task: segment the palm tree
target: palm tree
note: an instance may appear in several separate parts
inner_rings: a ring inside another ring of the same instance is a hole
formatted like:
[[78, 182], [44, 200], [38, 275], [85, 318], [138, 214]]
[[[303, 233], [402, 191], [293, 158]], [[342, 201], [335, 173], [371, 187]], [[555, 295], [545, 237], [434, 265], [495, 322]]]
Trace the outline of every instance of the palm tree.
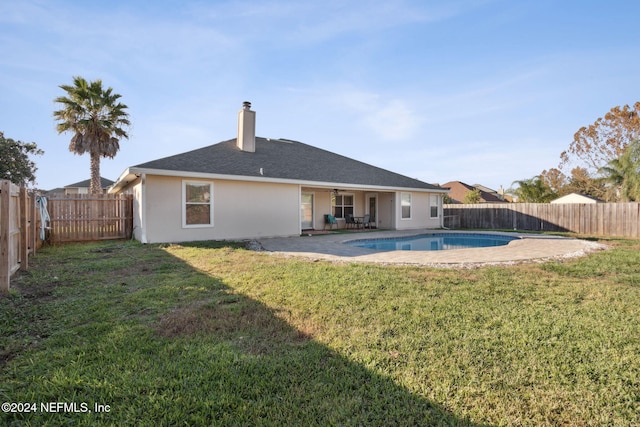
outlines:
[[540, 176], [535, 176], [535, 177], [518, 181], [514, 181], [512, 184], [518, 184], [518, 188], [508, 191], [510, 192], [518, 197], [518, 202], [539, 203], [547, 203], [556, 198], [558, 195]]
[[93, 195], [102, 192], [100, 180], [100, 157], [113, 158], [119, 150], [119, 139], [129, 137], [124, 127], [130, 126], [128, 113], [124, 111], [129, 107], [118, 101], [121, 95], [113, 93], [113, 88], [103, 89], [101, 79], [89, 83], [83, 77], [73, 77], [73, 85], [61, 85], [60, 88], [67, 92], [67, 96], [57, 97], [54, 102], [62, 104], [63, 108], [53, 113], [55, 119], [59, 121], [56, 127], [57, 133], [70, 132], [74, 133], [69, 145], [69, 150], [75, 154], [81, 155], [86, 153], [90, 154], [90, 168], [91, 176], [90, 191]]
[[612, 185], [616, 193], [615, 198], [619, 198], [623, 201], [636, 201], [640, 200], [640, 140], [635, 140], [627, 146], [621, 156], [612, 160], [605, 166], [599, 169], [599, 172], [604, 175], [604, 180]]

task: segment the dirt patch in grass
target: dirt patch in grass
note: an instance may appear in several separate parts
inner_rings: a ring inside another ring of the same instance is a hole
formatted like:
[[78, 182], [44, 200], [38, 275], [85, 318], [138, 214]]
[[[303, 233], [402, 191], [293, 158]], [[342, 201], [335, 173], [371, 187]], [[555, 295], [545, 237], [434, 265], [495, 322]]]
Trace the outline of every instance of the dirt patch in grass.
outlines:
[[170, 338], [204, 336], [212, 337], [231, 342], [242, 350], [252, 354], [271, 354], [276, 343], [280, 349], [282, 344], [298, 345], [310, 340], [311, 336], [305, 332], [294, 328], [274, 314], [273, 310], [251, 301], [247, 301], [244, 297], [231, 294], [227, 294], [223, 297], [214, 301], [204, 301], [178, 308], [163, 316], [154, 327], [159, 336]]
[[[34, 303], [43, 303], [51, 300], [54, 298], [53, 294], [55, 290], [61, 284], [59, 283], [50, 281], [46, 281], [33, 285], [25, 286], [18, 283], [12, 285], [12, 289], [16, 291], [21, 297], [30, 300]], [[27, 274], [26, 272], [21, 274]]]
[[22, 307], [27, 310], [27, 305], [42, 304], [55, 299], [55, 290], [66, 284], [55, 276], [47, 278], [47, 280], [33, 280], [31, 271], [22, 271], [11, 281], [10, 288], [12, 292], [9, 294], [0, 295], [0, 302], [3, 297], [14, 299], [13, 304], [17, 307]]

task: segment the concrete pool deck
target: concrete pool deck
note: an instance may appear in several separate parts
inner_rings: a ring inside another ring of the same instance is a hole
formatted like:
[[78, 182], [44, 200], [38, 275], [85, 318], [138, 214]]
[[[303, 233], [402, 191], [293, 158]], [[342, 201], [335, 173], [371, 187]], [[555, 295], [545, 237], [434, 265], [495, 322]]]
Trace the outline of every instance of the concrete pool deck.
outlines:
[[[285, 256], [293, 256], [316, 260], [326, 260], [336, 262], [355, 262], [389, 264], [414, 265], [455, 268], [519, 263], [572, 258], [585, 255], [591, 252], [606, 249], [605, 245], [579, 239], [539, 234], [474, 231], [420, 230], [378, 231], [366, 233], [317, 235], [283, 238], [268, 238], [256, 239], [261, 249]], [[504, 246], [434, 251], [379, 251], [347, 245], [343, 243], [352, 240], [404, 237], [431, 233], [452, 233], [494, 234], [521, 237]]]

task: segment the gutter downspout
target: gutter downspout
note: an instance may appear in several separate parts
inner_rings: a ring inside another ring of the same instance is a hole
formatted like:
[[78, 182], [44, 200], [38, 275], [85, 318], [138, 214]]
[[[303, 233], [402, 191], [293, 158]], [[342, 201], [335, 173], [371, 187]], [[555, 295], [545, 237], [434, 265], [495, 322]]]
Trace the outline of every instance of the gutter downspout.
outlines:
[[302, 235], [302, 227], [301, 223], [302, 217], [301, 205], [302, 199], [302, 185], [298, 185], [298, 235]]
[[141, 173], [141, 187], [140, 204], [141, 202], [140, 211], [140, 222], [141, 230], [140, 239], [141, 243], [146, 244], [148, 243], [147, 239], [146, 226], [146, 212], [147, 208], [146, 197], [146, 173]]

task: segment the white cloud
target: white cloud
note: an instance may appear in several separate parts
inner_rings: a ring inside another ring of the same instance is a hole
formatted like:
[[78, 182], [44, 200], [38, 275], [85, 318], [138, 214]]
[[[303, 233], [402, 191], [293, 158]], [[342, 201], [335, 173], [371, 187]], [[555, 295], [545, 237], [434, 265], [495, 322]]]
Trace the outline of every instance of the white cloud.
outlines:
[[424, 120], [403, 101], [396, 99], [392, 99], [387, 101], [382, 101], [378, 104], [372, 105], [365, 119], [363, 120], [365, 124], [384, 140], [391, 141], [404, 140], [416, 136]]
[[419, 111], [412, 108], [412, 101], [379, 93], [354, 88], [334, 87], [321, 91], [329, 108], [343, 110], [345, 115], [351, 118], [353, 124], [358, 126], [365, 132], [367, 137], [384, 141], [398, 141], [405, 140], [415, 137], [419, 132], [424, 122], [424, 118]]

